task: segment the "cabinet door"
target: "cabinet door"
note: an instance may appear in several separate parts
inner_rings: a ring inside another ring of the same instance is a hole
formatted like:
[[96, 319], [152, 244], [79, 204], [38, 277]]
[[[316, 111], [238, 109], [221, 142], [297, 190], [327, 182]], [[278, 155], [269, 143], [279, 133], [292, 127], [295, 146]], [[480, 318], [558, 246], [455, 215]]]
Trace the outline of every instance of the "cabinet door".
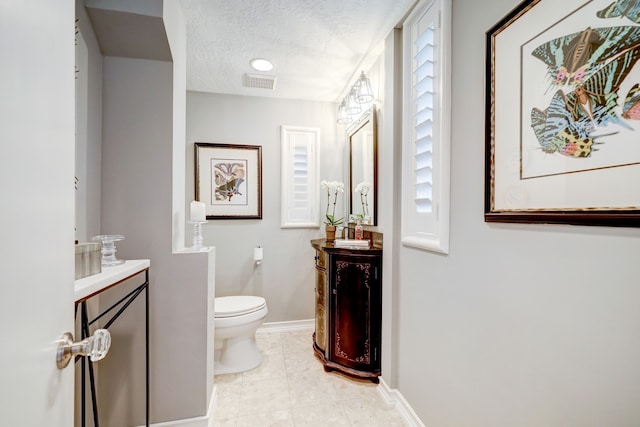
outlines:
[[316, 279], [315, 302], [315, 343], [318, 348], [324, 352], [327, 347], [327, 333], [326, 335], [327, 327], [327, 297], [326, 293], [327, 285], [327, 273], [325, 269], [316, 266]]
[[331, 264], [333, 279], [331, 294], [332, 300], [330, 322], [331, 338], [330, 347], [330, 359], [335, 362], [354, 369], [373, 372], [379, 370], [379, 359], [381, 301], [379, 279], [379, 258], [364, 256], [344, 256], [336, 255]]

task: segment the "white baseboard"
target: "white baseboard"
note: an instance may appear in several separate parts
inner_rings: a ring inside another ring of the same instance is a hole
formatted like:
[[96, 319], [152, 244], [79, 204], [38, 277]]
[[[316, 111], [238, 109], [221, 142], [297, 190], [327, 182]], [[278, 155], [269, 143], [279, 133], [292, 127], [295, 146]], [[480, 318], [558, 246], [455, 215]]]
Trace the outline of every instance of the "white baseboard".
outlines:
[[[159, 423], [155, 423], [150, 425], [152, 427], [214, 427], [214, 416], [217, 405], [217, 387], [214, 385], [206, 416], [196, 417]], [[137, 426], [141, 427], [145, 426]]]
[[282, 332], [305, 331], [313, 331], [315, 327], [315, 319], [308, 319], [306, 320], [287, 321], [281, 322], [275, 322], [265, 323], [257, 329], [256, 333], [271, 333]]
[[379, 383], [377, 390], [381, 397], [386, 403], [395, 407], [401, 415], [407, 424], [411, 427], [425, 427], [425, 426], [402, 395], [397, 389], [391, 389], [382, 378], [379, 378]]

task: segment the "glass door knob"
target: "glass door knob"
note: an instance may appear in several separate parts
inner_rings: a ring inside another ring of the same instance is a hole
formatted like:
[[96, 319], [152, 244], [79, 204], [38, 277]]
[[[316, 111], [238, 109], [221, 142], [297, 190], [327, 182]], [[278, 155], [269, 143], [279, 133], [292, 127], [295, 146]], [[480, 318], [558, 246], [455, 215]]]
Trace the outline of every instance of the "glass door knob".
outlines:
[[92, 336], [78, 342], [73, 342], [73, 335], [68, 332], [64, 334], [59, 344], [56, 355], [56, 361], [59, 369], [65, 368], [73, 357], [77, 355], [82, 356], [88, 356], [92, 362], [96, 362], [105, 358], [110, 348], [111, 342], [111, 337], [109, 331], [105, 329], [97, 329]]

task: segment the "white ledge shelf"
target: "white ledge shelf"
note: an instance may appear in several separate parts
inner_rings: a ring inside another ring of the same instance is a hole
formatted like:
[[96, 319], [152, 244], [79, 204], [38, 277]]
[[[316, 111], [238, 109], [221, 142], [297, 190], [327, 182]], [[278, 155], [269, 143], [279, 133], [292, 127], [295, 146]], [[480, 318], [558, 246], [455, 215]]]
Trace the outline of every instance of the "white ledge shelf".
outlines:
[[81, 279], [75, 280], [74, 286], [75, 296], [75, 301], [79, 302], [99, 293], [149, 268], [150, 266], [150, 260], [146, 259], [140, 260], [127, 260], [122, 264], [116, 266], [102, 267], [102, 272], [98, 274], [92, 275]]

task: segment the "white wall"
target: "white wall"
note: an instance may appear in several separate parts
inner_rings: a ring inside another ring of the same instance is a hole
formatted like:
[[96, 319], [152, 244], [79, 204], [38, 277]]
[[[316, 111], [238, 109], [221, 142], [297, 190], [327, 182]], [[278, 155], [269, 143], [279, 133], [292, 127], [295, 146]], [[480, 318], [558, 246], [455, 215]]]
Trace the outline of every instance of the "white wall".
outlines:
[[[91, 237], [101, 234], [101, 190], [102, 166], [102, 54], [89, 18], [81, 0], [75, 0], [76, 25], [78, 30], [76, 34], [75, 59], [76, 72], [75, 79], [75, 173], [77, 180], [75, 195], [75, 238], [80, 243], [90, 241]], [[81, 364], [77, 363], [75, 368], [76, 372], [76, 409], [75, 426], [81, 425], [81, 402], [80, 398], [81, 376]], [[98, 296], [87, 301], [89, 313], [98, 313]], [[76, 316], [76, 330], [80, 331], [80, 316]], [[85, 400], [87, 405], [91, 404], [90, 396], [88, 392]], [[86, 381], [87, 387], [89, 383], [88, 377]]]
[[379, 231], [383, 233], [383, 254], [382, 339], [381, 374], [386, 384], [393, 388], [397, 388], [398, 319], [399, 315], [398, 298], [398, 262], [400, 227], [400, 212], [401, 192], [396, 190], [400, 187], [401, 132], [402, 88], [401, 68], [402, 50], [401, 41], [403, 36], [399, 30], [393, 30], [385, 39], [385, 50], [382, 59], [383, 66], [380, 79], [383, 90], [383, 101], [378, 116], [378, 157], [378, 177]]
[[[329, 180], [343, 179], [344, 156], [342, 140], [336, 141], [335, 104], [314, 102], [187, 92], [187, 199], [195, 196], [193, 142], [213, 142], [262, 146], [262, 192], [263, 220], [211, 220], [203, 226], [204, 244], [217, 247], [216, 296], [240, 294], [255, 294], [266, 298], [269, 310], [267, 322], [311, 319], [314, 315], [314, 287], [315, 279], [313, 265], [314, 252], [309, 241], [324, 235], [321, 229], [280, 229], [280, 125], [316, 127], [321, 129], [321, 157], [320, 178]], [[253, 261], [253, 248], [259, 245], [264, 248], [264, 260], [261, 266], [255, 267]], [[344, 210], [344, 200], [337, 208]], [[187, 238], [191, 239], [191, 230], [187, 230]]]
[[[151, 262], [150, 274], [151, 422], [158, 422], [195, 417], [205, 415], [209, 401], [213, 361], [209, 346], [211, 297], [213, 290], [213, 279], [208, 272], [209, 254], [173, 254], [172, 219], [173, 88], [173, 65], [167, 62], [109, 57], [104, 57], [104, 66], [102, 232], [106, 234], [123, 234], [126, 239], [118, 244], [118, 257], [129, 259], [149, 258]], [[111, 329], [113, 343], [109, 357], [101, 362], [100, 395], [106, 426], [144, 425], [144, 328], [143, 305], [138, 300]], [[115, 293], [101, 295], [100, 303], [103, 310], [132, 284], [119, 285]]]
[[98, 235], [100, 231], [101, 165], [102, 119], [102, 55], [82, 1], [76, 0], [76, 16], [79, 32], [76, 37], [76, 149], [75, 167], [78, 180], [76, 194], [76, 212], [75, 216], [76, 238], [79, 242], [89, 241], [92, 236]]
[[186, 56], [187, 49], [186, 42], [186, 23], [178, 0], [164, 0], [163, 5], [163, 19], [173, 61], [173, 142], [172, 165], [173, 174], [172, 185], [173, 202], [172, 206], [173, 228], [173, 246], [175, 252], [184, 248], [185, 223], [186, 219], [185, 212], [185, 185], [186, 173], [185, 169], [186, 141]]
[[640, 311], [637, 304], [640, 299], [640, 262], [640, 230], [542, 225], [490, 224], [483, 222], [484, 183], [484, 32], [519, 3], [513, 0], [492, 1], [460, 0], [453, 1], [453, 75], [451, 247], [448, 257], [408, 248], [400, 248], [398, 267], [397, 354], [398, 388], [427, 426], [491, 427], [536, 426], [640, 426], [640, 368]]

